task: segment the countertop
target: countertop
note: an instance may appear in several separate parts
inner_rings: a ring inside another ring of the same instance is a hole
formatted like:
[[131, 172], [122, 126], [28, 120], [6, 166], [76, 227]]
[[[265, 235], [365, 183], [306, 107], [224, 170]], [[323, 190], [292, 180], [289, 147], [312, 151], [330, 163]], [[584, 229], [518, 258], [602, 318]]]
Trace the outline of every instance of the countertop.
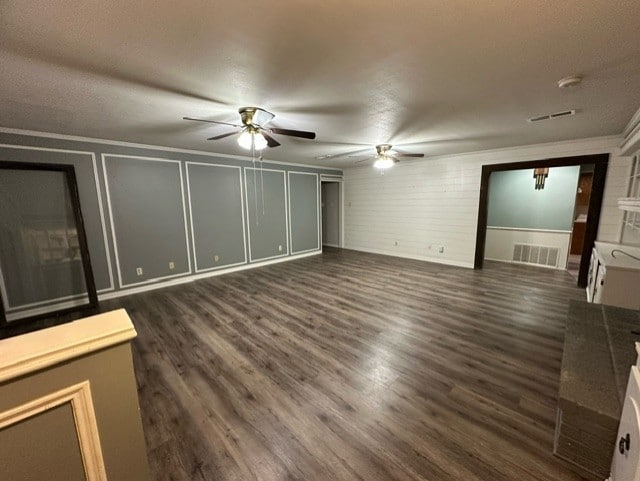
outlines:
[[559, 400], [567, 401], [612, 418], [619, 419], [622, 409], [626, 387], [631, 366], [635, 364], [637, 355], [635, 343], [640, 341], [640, 312], [616, 307], [577, 301], [571, 301], [566, 328], [559, 394]]
[[621, 253], [616, 253], [614, 258], [612, 255], [612, 251], [616, 249], [621, 250], [639, 258], [640, 256], [640, 248], [621, 244], [616, 244], [600, 242], [595, 242], [596, 251], [605, 266], [623, 269], [631, 269], [636, 270], [640, 269], [640, 261], [632, 258]]

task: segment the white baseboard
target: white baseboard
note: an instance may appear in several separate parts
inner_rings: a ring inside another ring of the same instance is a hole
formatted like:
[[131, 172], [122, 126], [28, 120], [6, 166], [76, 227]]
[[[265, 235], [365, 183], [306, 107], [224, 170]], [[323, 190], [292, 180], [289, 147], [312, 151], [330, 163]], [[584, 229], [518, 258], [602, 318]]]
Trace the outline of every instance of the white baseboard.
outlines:
[[341, 246], [333, 244], [326, 243], [322, 243], [323, 247], [328, 247], [337, 248], [341, 248]]
[[[162, 282], [154, 283], [132, 288], [109, 292], [97, 295], [99, 300], [106, 300], [173, 286], [192, 282], [197, 280], [264, 266], [303, 258], [321, 254], [322, 250], [321, 250], [283, 257], [275, 259], [236, 266], [226, 269], [221, 269], [213, 271], [191, 275], [187, 275]], [[6, 316], [8, 321], [14, 321], [24, 318], [48, 313], [86, 303], [84, 300], [76, 300], [58, 303], [8, 314]]]
[[192, 275], [188, 275], [184, 277], [174, 279], [164, 282], [111, 292], [99, 296], [99, 300], [106, 300], [158, 289], [192, 282], [197, 280], [245, 270], [307, 257], [322, 254], [321, 250], [312, 252], [282, 257], [265, 261], [246, 264], [225, 269], [221, 269], [209, 272]]
[[12, 312], [7, 312], [5, 316], [8, 322], [12, 322], [23, 318], [35, 316], [65, 309], [77, 306], [88, 304], [88, 298], [85, 294], [81, 299], [75, 299], [33, 308]]
[[563, 267], [561, 266], [556, 267], [530, 263], [513, 261], [504, 259], [493, 258], [485, 257], [484, 260], [504, 263], [522, 265], [526, 266], [539, 267], [547, 269], [562, 270], [566, 270], [566, 266]]
[[392, 252], [375, 249], [371, 249], [350, 247], [344, 247], [345, 249], [363, 252], [385, 255], [395, 257], [405, 258], [414, 260], [418, 260], [440, 264], [473, 269], [474, 265], [471, 263], [431, 257], [398, 253], [396, 252]]

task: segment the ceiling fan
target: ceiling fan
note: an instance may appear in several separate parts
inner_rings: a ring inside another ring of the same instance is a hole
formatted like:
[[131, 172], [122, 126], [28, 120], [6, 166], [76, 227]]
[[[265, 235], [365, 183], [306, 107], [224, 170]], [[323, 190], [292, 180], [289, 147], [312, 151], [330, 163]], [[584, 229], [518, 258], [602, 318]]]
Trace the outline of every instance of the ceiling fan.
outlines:
[[[279, 128], [266, 126], [276, 115], [259, 107], [243, 107], [238, 110], [242, 124], [237, 124], [206, 119], [187, 117], [182, 118], [187, 120], [227, 125], [240, 129], [240, 135], [238, 138], [238, 144], [242, 147], [248, 149], [262, 150], [266, 147], [276, 147], [282, 145], [270, 134], [276, 134], [315, 140], [316, 134], [312, 132]], [[236, 134], [237, 130], [208, 138], [207, 140], [219, 140]]]
[[[409, 153], [396, 150], [392, 150], [392, 144], [379, 144], [375, 146], [376, 152], [375, 161], [373, 166], [379, 169], [385, 169], [390, 168], [394, 164], [400, 161], [401, 158], [420, 158], [424, 157], [424, 153]], [[355, 162], [356, 164], [370, 160], [372, 159], [370, 157]], [[349, 155], [349, 157], [360, 156], [363, 154], [358, 155]]]

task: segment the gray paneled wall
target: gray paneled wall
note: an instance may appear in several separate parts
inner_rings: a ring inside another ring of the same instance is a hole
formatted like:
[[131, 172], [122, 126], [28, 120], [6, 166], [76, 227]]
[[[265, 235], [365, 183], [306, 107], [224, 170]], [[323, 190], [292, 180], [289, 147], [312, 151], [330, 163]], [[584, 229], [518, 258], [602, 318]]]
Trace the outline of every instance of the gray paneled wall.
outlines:
[[107, 238], [106, 213], [100, 200], [103, 189], [99, 181], [99, 170], [96, 154], [85, 149], [86, 146], [75, 146], [75, 150], [71, 150], [69, 145], [60, 145], [47, 139], [19, 136], [12, 136], [0, 133], [0, 160], [74, 165], [77, 181], [82, 212], [97, 292], [105, 292], [113, 289], [111, 261], [107, 248], [108, 243]]
[[75, 218], [69, 196], [69, 189], [64, 172], [56, 171], [6, 170], [1, 169], [0, 174], [0, 258], [3, 294], [6, 298], [5, 307], [9, 309], [18, 306], [42, 302], [52, 298], [68, 298], [87, 292], [82, 262], [77, 241]]
[[139, 157], [104, 155], [103, 161], [116, 254], [120, 286], [125, 287], [171, 277], [191, 272], [185, 207], [184, 202], [182, 167], [179, 161]]
[[287, 196], [286, 174], [284, 170], [244, 168], [246, 191], [246, 205], [248, 222], [249, 256], [251, 261], [264, 260], [289, 255], [288, 235]]
[[320, 249], [319, 214], [318, 215], [319, 197], [318, 174], [314, 173], [294, 172], [288, 171], [289, 187], [289, 209], [291, 241], [291, 250], [292, 254], [307, 252]]
[[[318, 174], [341, 175], [341, 170], [265, 162], [263, 172], [252, 169], [253, 163], [247, 158], [105, 141], [57, 136], [24, 134], [0, 129], [0, 159], [5, 160], [74, 164], [94, 274], [98, 293], [146, 285], [204, 272], [318, 250]], [[135, 273], [138, 267], [142, 267], [142, 276]], [[62, 301], [52, 298], [51, 303]]]
[[199, 272], [246, 263], [247, 259], [246, 252], [244, 213], [244, 202], [242, 190], [242, 167], [186, 162], [187, 179], [192, 235], [194, 247], [195, 271]]

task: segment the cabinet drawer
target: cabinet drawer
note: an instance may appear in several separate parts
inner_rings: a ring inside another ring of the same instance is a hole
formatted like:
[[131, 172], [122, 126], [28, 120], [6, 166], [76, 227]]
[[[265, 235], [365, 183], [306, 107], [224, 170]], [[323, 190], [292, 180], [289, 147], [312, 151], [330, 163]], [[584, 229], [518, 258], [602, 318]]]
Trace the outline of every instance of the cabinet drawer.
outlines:
[[611, 481], [640, 481], [640, 392], [639, 379], [640, 371], [637, 366], [632, 366], [630, 375], [622, 413], [620, 421], [611, 470]]

